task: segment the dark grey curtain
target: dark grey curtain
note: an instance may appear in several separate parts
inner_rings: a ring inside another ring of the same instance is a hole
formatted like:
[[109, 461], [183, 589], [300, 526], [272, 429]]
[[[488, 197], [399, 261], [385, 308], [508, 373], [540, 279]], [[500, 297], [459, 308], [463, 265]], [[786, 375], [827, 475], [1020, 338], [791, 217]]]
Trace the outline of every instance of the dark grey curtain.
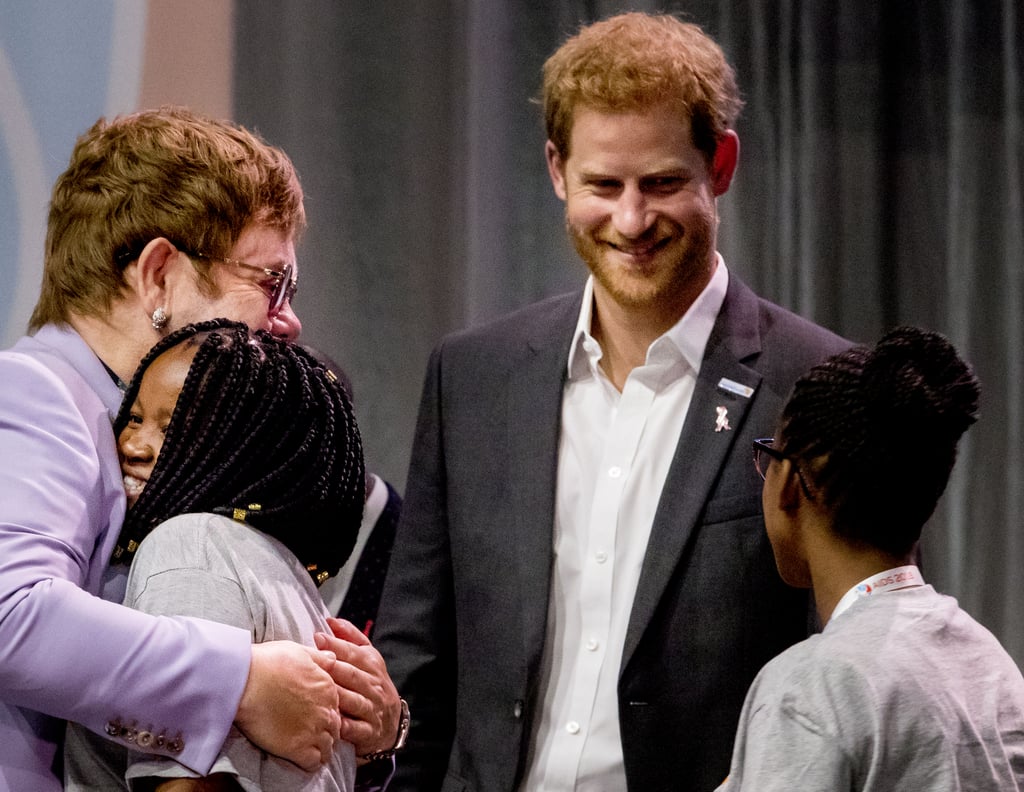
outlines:
[[1020, 664], [1024, 659], [1024, 393], [1024, 157], [1022, 104], [1024, 13], [1019, 0], [726, 0], [663, 4], [497, 0], [369, 3], [346, 0], [247, 0], [236, 7], [236, 117], [292, 153], [307, 189], [310, 229], [301, 250], [302, 274], [298, 306], [306, 324], [305, 339], [333, 356], [351, 373], [370, 466], [402, 488], [425, 359], [441, 335], [582, 282], [584, 274], [564, 238], [560, 203], [551, 194], [542, 159], [543, 133], [534, 97], [543, 60], [578, 24], [629, 8], [681, 12], [716, 36], [736, 67], [747, 105], [738, 127], [742, 148], [740, 169], [732, 190], [722, 200], [722, 250], [730, 267], [761, 293], [853, 339], [869, 342], [896, 323], [915, 323], [946, 333], [975, 364], [984, 385], [982, 420], [968, 434], [954, 478], [926, 535], [925, 573], [997, 634]]

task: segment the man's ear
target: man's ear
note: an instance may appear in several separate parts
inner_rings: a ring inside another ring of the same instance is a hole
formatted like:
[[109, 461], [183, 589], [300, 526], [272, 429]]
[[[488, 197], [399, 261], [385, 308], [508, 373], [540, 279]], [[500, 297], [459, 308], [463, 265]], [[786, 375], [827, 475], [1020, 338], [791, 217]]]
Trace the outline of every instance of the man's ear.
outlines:
[[555, 145], [552, 141], [548, 140], [545, 146], [545, 154], [549, 176], [551, 180], [555, 193], [561, 200], [565, 201], [567, 197], [567, 193], [565, 179], [565, 164]]
[[143, 249], [137, 260], [125, 270], [126, 278], [135, 290], [146, 313], [150, 314], [159, 307], [167, 308], [167, 280], [179, 251], [168, 239], [160, 237], [150, 241]]
[[712, 189], [716, 197], [725, 193], [729, 188], [738, 163], [739, 151], [739, 138], [734, 130], [728, 129], [718, 138], [715, 153], [710, 167]]

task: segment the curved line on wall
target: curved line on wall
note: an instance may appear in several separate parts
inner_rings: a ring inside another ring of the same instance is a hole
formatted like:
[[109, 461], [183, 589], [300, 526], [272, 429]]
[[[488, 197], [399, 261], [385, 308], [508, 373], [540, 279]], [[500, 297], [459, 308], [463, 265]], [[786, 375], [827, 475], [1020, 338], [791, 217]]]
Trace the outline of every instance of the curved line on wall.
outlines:
[[22, 335], [38, 295], [45, 233], [43, 223], [38, 222], [41, 212], [46, 212], [49, 196], [40, 138], [32, 122], [31, 113], [20, 92], [16, 76], [6, 52], [0, 46], [0, 107], [4, 108], [0, 116], [0, 137], [7, 151], [12, 170], [17, 211], [18, 252], [13, 275], [13, 300], [10, 314], [0, 324], [0, 337], [9, 343]]

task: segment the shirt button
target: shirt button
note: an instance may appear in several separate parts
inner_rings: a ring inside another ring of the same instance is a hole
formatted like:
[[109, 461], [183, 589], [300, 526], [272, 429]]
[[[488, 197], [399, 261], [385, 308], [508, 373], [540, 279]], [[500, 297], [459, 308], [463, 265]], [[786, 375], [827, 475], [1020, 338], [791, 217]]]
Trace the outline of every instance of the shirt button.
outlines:
[[596, 639], [592, 638], [586, 642], [585, 647], [587, 650], [592, 652], [597, 650], [599, 646], [599, 643]]
[[595, 554], [595, 559], [600, 565], [606, 562], [608, 558], [608, 554], [604, 551], [597, 551]]
[[612, 466], [608, 471], [608, 477], [615, 479], [619, 478], [622, 474], [622, 469], [617, 466]]
[[566, 724], [566, 731], [571, 734], [578, 734], [580, 730], [580, 724], [575, 721], [571, 721]]

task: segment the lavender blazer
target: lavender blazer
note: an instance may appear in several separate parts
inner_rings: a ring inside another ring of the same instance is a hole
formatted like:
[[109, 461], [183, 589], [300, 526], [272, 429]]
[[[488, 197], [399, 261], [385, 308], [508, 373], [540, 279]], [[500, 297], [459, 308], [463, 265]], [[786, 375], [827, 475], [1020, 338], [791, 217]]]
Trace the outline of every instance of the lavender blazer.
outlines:
[[124, 516], [125, 502], [111, 422], [121, 395], [95, 354], [73, 330], [48, 326], [0, 354], [0, 790], [61, 790], [63, 719], [73, 720], [127, 745], [145, 739], [151, 752], [169, 755], [201, 774], [209, 769], [231, 725], [249, 670], [251, 637], [246, 631], [205, 621], [181, 618], [159, 619], [104, 600], [120, 601], [124, 586], [107, 565]]

